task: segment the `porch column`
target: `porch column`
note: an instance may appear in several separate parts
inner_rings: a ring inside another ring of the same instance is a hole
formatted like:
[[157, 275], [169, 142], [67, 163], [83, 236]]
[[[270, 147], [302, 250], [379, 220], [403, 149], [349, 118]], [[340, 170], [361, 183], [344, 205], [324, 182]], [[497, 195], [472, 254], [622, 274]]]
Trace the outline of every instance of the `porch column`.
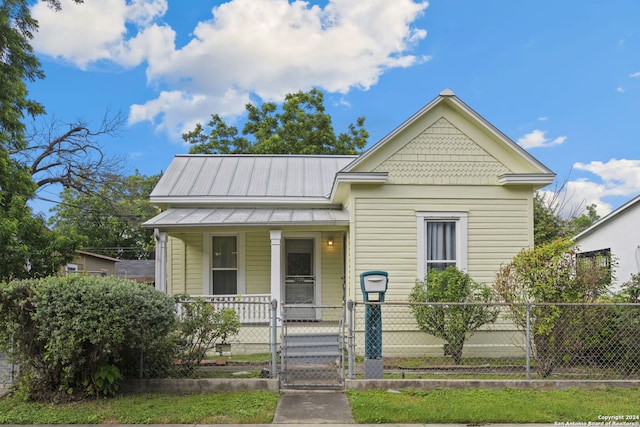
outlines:
[[282, 230], [270, 230], [271, 248], [271, 298], [277, 300], [280, 306], [282, 302], [281, 297], [281, 246]]
[[154, 231], [154, 236], [156, 241], [155, 262], [155, 286], [157, 290], [167, 293], [166, 272], [166, 268], [167, 234], [156, 229]]

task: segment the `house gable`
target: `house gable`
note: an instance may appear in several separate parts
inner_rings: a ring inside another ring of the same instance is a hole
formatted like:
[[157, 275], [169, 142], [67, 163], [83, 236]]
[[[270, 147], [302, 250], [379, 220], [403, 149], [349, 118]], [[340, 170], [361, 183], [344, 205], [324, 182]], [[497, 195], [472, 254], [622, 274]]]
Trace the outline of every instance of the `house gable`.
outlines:
[[460, 130], [450, 121], [446, 117], [442, 117], [420, 133], [404, 146], [372, 170], [376, 172], [388, 172], [389, 184], [458, 185], [493, 185], [498, 184], [498, 177], [511, 171], [488, 152]]
[[388, 183], [402, 184], [443, 185], [486, 185], [529, 184], [539, 188], [551, 182], [556, 175], [458, 99], [451, 91], [445, 90], [435, 99], [344, 169], [342, 173], [388, 173]]

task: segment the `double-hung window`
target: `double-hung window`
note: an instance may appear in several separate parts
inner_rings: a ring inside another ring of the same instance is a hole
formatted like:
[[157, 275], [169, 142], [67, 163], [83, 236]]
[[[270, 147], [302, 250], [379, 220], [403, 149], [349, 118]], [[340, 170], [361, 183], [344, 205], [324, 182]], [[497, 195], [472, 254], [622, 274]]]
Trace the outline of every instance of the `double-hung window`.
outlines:
[[450, 265], [466, 271], [467, 263], [466, 255], [467, 251], [467, 212], [417, 212], [418, 248], [418, 279], [422, 280], [426, 275], [428, 270], [433, 268], [443, 270]]
[[238, 238], [234, 235], [212, 235], [211, 251], [212, 257], [211, 263], [212, 269], [212, 295], [232, 295], [238, 293]]

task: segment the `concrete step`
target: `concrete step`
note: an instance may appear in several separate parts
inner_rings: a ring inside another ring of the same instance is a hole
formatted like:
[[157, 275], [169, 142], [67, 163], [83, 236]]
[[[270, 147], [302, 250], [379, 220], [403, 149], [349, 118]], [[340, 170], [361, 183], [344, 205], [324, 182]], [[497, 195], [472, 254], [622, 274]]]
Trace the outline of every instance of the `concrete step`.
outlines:
[[303, 365], [307, 364], [335, 364], [341, 355], [341, 349], [338, 333], [300, 333], [298, 334], [288, 334], [285, 338], [282, 348], [282, 356], [286, 358], [286, 363]]
[[338, 343], [339, 337], [339, 333], [310, 333], [306, 334], [287, 334], [285, 338], [285, 344], [291, 345], [301, 343], [314, 343], [318, 342], [327, 343]]
[[285, 353], [285, 362], [287, 365], [292, 364], [302, 365], [307, 364], [334, 364], [338, 363], [340, 356], [340, 351], [323, 351], [321, 352], [310, 353], [290, 352]]
[[308, 343], [295, 343], [293, 344], [289, 343], [284, 346], [287, 352], [313, 353], [317, 352], [328, 351], [340, 351], [340, 346], [338, 342], [310, 342]]

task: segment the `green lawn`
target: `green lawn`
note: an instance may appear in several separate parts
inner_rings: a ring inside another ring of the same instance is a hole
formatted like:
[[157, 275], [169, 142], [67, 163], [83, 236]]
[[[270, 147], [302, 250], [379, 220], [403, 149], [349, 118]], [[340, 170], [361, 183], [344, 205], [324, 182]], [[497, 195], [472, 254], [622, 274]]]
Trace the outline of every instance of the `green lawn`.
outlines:
[[[391, 392], [387, 391], [348, 392], [353, 414], [357, 423], [541, 423], [566, 422], [599, 422], [602, 416], [627, 415], [633, 418], [640, 415], [640, 389], [616, 388], [604, 388], [595, 390], [570, 389], [561, 391], [553, 390], [524, 390], [506, 389], [500, 390], [478, 389]], [[631, 421], [638, 422], [637, 418]]]
[[111, 424], [115, 423], [128, 424], [177, 424], [272, 423], [279, 396], [277, 393], [261, 392], [237, 392], [232, 393], [177, 395], [148, 394], [61, 404], [26, 403], [12, 397], [0, 398], [0, 424]]
[[[538, 423], [603, 421], [598, 417], [620, 415], [634, 417], [640, 416], [640, 388], [604, 388], [593, 390], [574, 389], [558, 391], [522, 390], [507, 389], [499, 390], [477, 389], [421, 391], [347, 391], [356, 423]], [[272, 423], [279, 395], [268, 392], [237, 392], [233, 393], [182, 395], [148, 394], [61, 404], [36, 403], [24, 402], [10, 395], [0, 399], [0, 424], [103, 424], [111, 423], [136, 424], [165, 423], [194, 424], [215, 424]], [[624, 420], [638, 423], [638, 419]]]

